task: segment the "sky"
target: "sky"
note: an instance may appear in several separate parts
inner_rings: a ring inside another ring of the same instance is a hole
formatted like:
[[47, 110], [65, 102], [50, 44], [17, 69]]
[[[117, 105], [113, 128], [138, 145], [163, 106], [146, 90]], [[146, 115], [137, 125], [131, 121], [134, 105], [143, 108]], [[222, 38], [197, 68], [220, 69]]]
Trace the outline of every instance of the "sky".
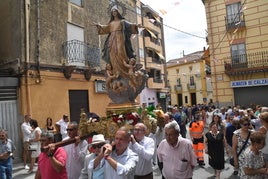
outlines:
[[[185, 55], [195, 52], [203, 50], [203, 47], [208, 47], [205, 40], [207, 27], [206, 20], [205, 12], [205, 8], [201, 0], [140, 0], [146, 5], [148, 5], [158, 13], [163, 18], [164, 30], [164, 35], [166, 55], [166, 61], [173, 59], [180, 58], [183, 56], [183, 51]], [[203, 38], [197, 37], [180, 32], [181, 31], [186, 32]]]

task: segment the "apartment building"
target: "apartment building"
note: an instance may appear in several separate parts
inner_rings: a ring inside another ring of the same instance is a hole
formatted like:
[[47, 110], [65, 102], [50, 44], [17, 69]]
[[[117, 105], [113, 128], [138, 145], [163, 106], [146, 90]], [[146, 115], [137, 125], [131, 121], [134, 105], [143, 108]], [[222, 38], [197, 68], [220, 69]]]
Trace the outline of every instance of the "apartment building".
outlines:
[[265, 97], [264, 97], [268, 90], [268, 5], [268, 0], [224, 0], [202, 0], [204, 4], [206, 12], [208, 32], [208, 42], [210, 50], [210, 56], [212, 76], [213, 92], [213, 101], [219, 106], [239, 105], [249, 107], [247, 106], [259, 104], [267, 106], [268, 103]]
[[208, 49], [204, 51], [198, 51], [184, 56], [180, 58], [169, 60], [167, 63], [167, 79], [170, 95], [170, 105], [174, 105], [183, 106], [201, 104], [208, 104], [213, 102], [213, 91], [212, 91], [210, 63], [208, 56], [209, 51]]
[[140, 62], [144, 67], [148, 74], [148, 80], [145, 88], [140, 95], [140, 103], [147, 105], [160, 105], [165, 111], [167, 104], [167, 95], [168, 91], [166, 85], [166, 65], [165, 52], [164, 39], [163, 20], [161, 16], [154, 10], [150, 6], [140, 3], [142, 2], [137, 2], [137, 11], [138, 17], [137, 22], [141, 24], [144, 28], [139, 39], [139, 52]]

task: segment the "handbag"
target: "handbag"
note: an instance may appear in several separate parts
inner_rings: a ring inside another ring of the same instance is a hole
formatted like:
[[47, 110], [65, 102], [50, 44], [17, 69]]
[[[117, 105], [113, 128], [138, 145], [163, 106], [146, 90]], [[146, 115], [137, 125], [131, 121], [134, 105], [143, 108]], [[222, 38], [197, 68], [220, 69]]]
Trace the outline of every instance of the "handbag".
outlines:
[[[242, 147], [237, 155], [237, 159], [238, 158], [240, 154], [241, 154], [245, 147], [248, 142], [250, 135], [250, 131], [245, 142], [243, 145], [243, 147]], [[234, 166], [234, 157], [232, 157], [229, 159], [229, 163], [233, 166]]]
[[32, 144], [30, 144], [28, 148], [29, 151], [37, 151], [37, 147], [39, 146]]

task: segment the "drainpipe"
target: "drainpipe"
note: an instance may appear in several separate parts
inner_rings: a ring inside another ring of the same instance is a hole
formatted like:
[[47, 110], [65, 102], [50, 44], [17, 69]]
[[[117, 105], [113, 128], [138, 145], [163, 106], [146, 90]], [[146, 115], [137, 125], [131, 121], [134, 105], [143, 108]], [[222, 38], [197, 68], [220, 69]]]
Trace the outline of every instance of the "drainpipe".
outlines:
[[37, 46], [36, 55], [37, 71], [37, 77], [40, 82], [40, 0], [36, 0], [37, 8], [37, 44], [36, 48]]
[[25, 97], [26, 103], [26, 110], [27, 114], [31, 114], [32, 113], [31, 108], [30, 88], [29, 83], [28, 74], [29, 58], [29, 39], [29, 25], [30, 7], [30, 0], [25, 0], [25, 64], [26, 68], [25, 83], [25, 91], [26, 99]]
[[[213, 69], [214, 67], [214, 77], [215, 83], [214, 81], [215, 85], [215, 94], [217, 106], [219, 106], [218, 95], [218, 89], [216, 79], [216, 63], [214, 59], [215, 59], [214, 57], [215, 53], [214, 55], [214, 49], [213, 36], [211, 32], [211, 47], [212, 53], [211, 51], [212, 56], [212, 60], [214, 64]], [[210, 27], [209, 27], [211, 30], [212, 33], [212, 28], [211, 15], [210, 6], [209, 8], [211, 1], [209, 0], [208, 3], [208, 11], [209, 19], [208, 17], [209, 21]]]

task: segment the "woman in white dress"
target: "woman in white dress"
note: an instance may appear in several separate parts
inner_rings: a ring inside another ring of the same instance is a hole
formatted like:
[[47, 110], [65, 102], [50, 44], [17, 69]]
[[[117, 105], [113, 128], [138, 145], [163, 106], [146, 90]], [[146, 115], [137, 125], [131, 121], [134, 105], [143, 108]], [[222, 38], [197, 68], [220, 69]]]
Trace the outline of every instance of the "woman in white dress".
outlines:
[[32, 136], [29, 142], [30, 142], [30, 146], [32, 146], [28, 149], [31, 150], [32, 150], [31, 155], [31, 163], [30, 167], [28, 171], [28, 174], [32, 173], [33, 171], [34, 164], [36, 159], [39, 155], [41, 152], [41, 145], [40, 140], [41, 134], [41, 130], [38, 126], [38, 122], [35, 120], [33, 118], [30, 122], [30, 124], [33, 130], [32, 135]]

